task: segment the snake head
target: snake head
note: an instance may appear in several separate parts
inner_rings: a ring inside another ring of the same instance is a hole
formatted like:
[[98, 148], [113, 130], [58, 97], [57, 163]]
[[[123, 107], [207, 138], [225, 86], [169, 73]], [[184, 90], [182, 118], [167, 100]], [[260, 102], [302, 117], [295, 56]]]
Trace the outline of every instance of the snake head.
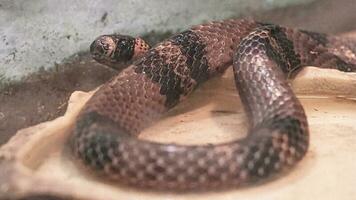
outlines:
[[111, 35], [104, 35], [100, 36], [94, 40], [90, 46], [90, 52], [94, 60], [102, 64], [106, 65], [115, 69], [122, 69], [127, 62], [131, 61], [134, 55], [135, 47], [135, 43], [136, 39], [130, 36], [115, 34]]

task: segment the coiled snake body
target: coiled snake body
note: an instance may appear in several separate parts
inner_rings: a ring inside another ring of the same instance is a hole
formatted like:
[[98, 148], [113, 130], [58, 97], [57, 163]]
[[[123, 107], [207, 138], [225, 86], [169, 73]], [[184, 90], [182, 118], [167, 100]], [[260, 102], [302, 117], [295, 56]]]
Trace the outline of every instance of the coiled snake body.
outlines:
[[[226, 20], [195, 26], [160, 43], [146, 52], [148, 46], [143, 40], [127, 36], [109, 35], [99, 37], [91, 46], [93, 57], [100, 62], [115, 65], [116, 60], [135, 60], [132, 64], [100, 88], [87, 103], [78, 117], [71, 140], [71, 146], [76, 156], [87, 165], [109, 178], [126, 184], [149, 188], [184, 190], [189, 189], [232, 187], [264, 179], [295, 165], [307, 152], [309, 141], [308, 123], [303, 108], [287, 82], [287, 78], [299, 71], [303, 66], [312, 65], [327, 68], [335, 68], [345, 72], [356, 71], [356, 45], [346, 40], [317, 33], [291, 29], [274, 25], [245, 20]], [[164, 144], [141, 140], [135, 137], [143, 129], [177, 104], [183, 97], [188, 95], [200, 84], [223, 71], [232, 64], [236, 86], [250, 122], [248, 134], [244, 139], [216, 145], [189, 146], [173, 144]]]

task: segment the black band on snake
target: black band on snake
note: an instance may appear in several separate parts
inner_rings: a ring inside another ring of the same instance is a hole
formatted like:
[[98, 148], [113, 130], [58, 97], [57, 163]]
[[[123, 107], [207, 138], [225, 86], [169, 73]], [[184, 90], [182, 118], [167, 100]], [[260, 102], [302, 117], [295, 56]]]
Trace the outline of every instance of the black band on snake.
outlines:
[[[313, 32], [296, 30], [274, 25], [245, 20], [227, 20], [195, 26], [156, 45], [148, 51], [149, 46], [141, 39], [117, 35], [100, 36], [91, 46], [94, 59], [114, 67], [116, 62], [134, 58], [134, 62], [98, 90], [87, 103], [78, 117], [71, 140], [71, 147], [77, 157], [100, 174], [123, 183], [146, 188], [179, 190], [235, 187], [264, 179], [294, 166], [306, 154], [309, 144], [308, 124], [303, 108], [286, 80], [293, 76], [304, 66], [311, 65], [326, 68], [334, 68], [346, 72], [356, 71], [356, 44], [343, 39]], [[236, 86], [250, 123], [247, 137], [240, 140], [214, 145], [195, 145], [191, 146], [158, 143], [137, 139], [137, 134], [188, 95], [203, 82], [222, 72], [233, 64]]]

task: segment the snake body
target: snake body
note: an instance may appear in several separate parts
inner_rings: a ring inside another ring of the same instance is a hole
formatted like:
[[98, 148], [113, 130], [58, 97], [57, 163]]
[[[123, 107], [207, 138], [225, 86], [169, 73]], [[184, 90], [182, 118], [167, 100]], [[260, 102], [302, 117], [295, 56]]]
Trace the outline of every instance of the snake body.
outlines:
[[[71, 139], [71, 147], [76, 156], [88, 166], [104, 176], [126, 184], [147, 188], [180, 190], [234, 187], [265, 179], [292, 167], [301, 160], [308, 150], [309, 140], [308, 122], [302, 106], [289, 85], [287, 80], [304, 66], [311, 65], [327, 68], [334, 68], [347, 72], [356, 71], [355, 46], [345, 40], [317, 33], [292, 29], [275, 25], [246, 20], [225, 20], [195, 26], [164, 41], [138, 56], [132, 64], [100, 88], [86, 104], [78, 117]], [[215, 145], [190, 145], [165, 144], [142, 140], [136, 137], [140, 131], [156, 120], [188, 95], [203, 82], [222, 72], [232, 64], [236, 86], [250, 123], [248, 134], [245, 138], [238, 140]], [[145, 50], [149, 48], [143, 41], [130, 38], [115, 40], [114, 36], [106, 36], [105, 39], [115, 43], [115, 48], [102, 41], [103, 37], [92, 44], [92, 50], [97, 58], [106, 53], [111, 57], [132, 58], [137, 47]], [[118, 46], [122, 49], [114, 49]]]

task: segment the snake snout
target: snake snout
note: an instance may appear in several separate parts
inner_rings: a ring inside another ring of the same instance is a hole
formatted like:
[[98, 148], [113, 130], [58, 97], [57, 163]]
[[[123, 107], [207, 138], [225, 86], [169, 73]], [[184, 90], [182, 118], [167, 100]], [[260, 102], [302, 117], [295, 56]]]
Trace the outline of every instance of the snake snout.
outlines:
[[102, 64], [106, 65], [115, 69], [121, 69], [123, 64], [125, 65], [128, 61], [131, 61], [134, 54], [135, 38], [128, 36], [116, 34], [111, 35], [104, 35], [100, 36], [94, 40], [90, 46], [90, 52], [94, 60]]
[[104, 36], [99, 36], [98, 38], [94, 40], [90, 46], [90, 52], [93, 58], [99, 62], [101, 62], [104, 60], [111, 60], [111, 58], [114, 54], [116, 47], [116, 43], [113, 38], [109, 36], [103, 35]]

